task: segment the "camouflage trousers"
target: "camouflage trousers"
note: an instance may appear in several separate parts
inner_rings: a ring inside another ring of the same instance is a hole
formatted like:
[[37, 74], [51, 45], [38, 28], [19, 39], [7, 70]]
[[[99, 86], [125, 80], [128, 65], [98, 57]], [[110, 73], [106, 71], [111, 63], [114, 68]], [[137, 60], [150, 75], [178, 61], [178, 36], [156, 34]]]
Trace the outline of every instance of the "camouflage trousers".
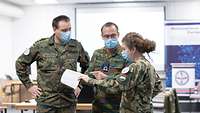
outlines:
[[37, 110], [36, 108], [37, 113], [76, 113], [76, 106], [62, 107], [54, 107], [46, 105], [37, 105]]
[[96, 100], [94, 100], [92, 107], [92, 113], [119, 113], [119, 109], [120, 103], [117, 101], [118, 102], [114, 101], [108, 101], [110, 102], [106, 101], [105, 103], [102, 103]]

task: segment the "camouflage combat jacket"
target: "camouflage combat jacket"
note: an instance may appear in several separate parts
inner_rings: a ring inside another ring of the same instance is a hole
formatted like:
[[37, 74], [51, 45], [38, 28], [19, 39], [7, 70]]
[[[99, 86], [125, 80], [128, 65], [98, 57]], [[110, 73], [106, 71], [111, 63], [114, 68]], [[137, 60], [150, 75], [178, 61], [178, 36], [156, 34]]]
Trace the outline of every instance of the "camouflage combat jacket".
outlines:
[[59, 107], [66, 106], [74, 105], [76, 101], [73, 89], [61, 83], [61, 79], [62, 75], [66, 68], [67, 69], [76, 70], [77, 66], [77, 62], [80, 62], [80, 67], [81, 65], [82, 69], [87, 69], [89, 62], [88, 54], [84, 50], [81, 44], [77, 40], [71, 39], [66, 45], [62, 46], [56, 46], [55, 42], [54, 41], [54, 35], [49, 38], [44, 38], [36, 42], [19, 57], [16, 62], [16, 71], [19, 78], [25, 86], [26, 88], [30, 88], [33, 84], [29, 78], [29, 69], [31, 64], [35, 61], [36, 61], [37, 67], [37, 81], [38, 87], [42, 89], [42, 95], [36, 99], [38, 103], [38, 104], [42, 104]]
[[153, 66], [143, 57], [137, 61], [133, 63], [127, 67], [123, 69], [121, 74], [112, 79], [98, 80], [93, 79], [89, 79], [88, 83], [91, 84], [109, 88], [116, 89], [122, 91], [122, 95], [120, 107], [120, 113], [152, 113], [152, 105], [151, 103], [153, 95], [153, 91], [155, 84], [156, 72]]
[[[95, 50], [92, 57], [88, 70], [85, 73], [91, 75], [89, 76], [93, 78], [95, 77], [88, 72], [97, 71], [101, 71], [106, 74], [109, 75], [108, 78], [109, 79], [113, 78], [117, 75], [121, 73], [121, 70], [125, 67], [127, 63], [126, 61], [121, 55], [122, 50], [120, 46], [119, 46], [116, 48], [111, 52], [107, 49], [104, 47], [100, 49]], [[117, 113], [119, 112], [119, 108], [121, 97], [121, 92], [117, 90], [115, 91], [105, 90], [105, 88], [97, 86], [94, 87], [95, 93], [95, 98], [93, 102], [93, 112], [104, 113]]]

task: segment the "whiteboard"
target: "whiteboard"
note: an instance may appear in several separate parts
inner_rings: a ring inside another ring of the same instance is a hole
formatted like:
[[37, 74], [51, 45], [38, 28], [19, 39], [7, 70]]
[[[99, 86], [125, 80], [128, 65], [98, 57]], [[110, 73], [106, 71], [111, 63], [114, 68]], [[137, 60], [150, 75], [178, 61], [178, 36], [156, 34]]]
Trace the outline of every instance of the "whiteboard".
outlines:
[[144, 38], [147, 38], [156, 42], [156, 50], [155, 52], [150, 54], [150, 55], [152, 59], [151, 61], [158, 71], [159, 70], [164, 70], [164, 8], [159, 6], [159, 7], [121, 7], [116, 8], [112, 7], [100, 8], [99, 7], [93, 8], [88, 7], [88, 8], [84, 7], [78, 8], [76, 10], [76, 39], [80, 41], [85, 49], [89, 54], [91, 56], [95, 50], [104, 46], [104, 43], [101, 37], [101, 26], [107, 22], [113, 22], [117, 24], [119, 28], [120, 36], [120, 42], [121, 44], [121, 39], [129, 32], [137, 32], [141, 34]]

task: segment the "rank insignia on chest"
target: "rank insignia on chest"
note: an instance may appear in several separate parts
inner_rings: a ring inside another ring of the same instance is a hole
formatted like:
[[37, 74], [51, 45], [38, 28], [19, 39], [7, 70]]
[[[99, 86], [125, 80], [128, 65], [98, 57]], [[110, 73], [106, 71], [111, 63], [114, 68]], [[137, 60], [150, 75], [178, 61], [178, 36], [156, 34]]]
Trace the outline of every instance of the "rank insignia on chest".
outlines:
[[110, 68], [110, 64], [108, 62], [104, 62], [101, 66], [101, 68], [104, 72], [108, 72]]

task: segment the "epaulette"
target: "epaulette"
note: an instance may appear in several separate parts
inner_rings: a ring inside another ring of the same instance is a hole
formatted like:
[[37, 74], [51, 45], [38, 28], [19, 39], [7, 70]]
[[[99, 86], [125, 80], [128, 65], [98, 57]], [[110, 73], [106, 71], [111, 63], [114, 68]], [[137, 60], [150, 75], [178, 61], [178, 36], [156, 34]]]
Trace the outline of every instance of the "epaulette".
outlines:
[[38, 40], [34, 43], [34, 46], [43, 44], [45, 42], [49, 42], [49, 38], [42, 38]]
[[47, 39], [50, 39], [48, 38], [42, 38], [38, 40], [37, 39], [36, 43], [43, 41]]
[[72, 39], [69, 41], [74, 42], [79, 42], [75, 39]]
[[69, 46], [75, 46], [80, 43], [75, 39], [71, 39], [69, 43]]
[[104, 53], [104, 48], [100, 48], [98, 49], [97, 49], [93, 52], [97, 55], [104, 54], [105, 52]]
[[102, 48], [96, 49], [95, 51], [99, 52], [103, 52], [104, 50], [103, 46]]

